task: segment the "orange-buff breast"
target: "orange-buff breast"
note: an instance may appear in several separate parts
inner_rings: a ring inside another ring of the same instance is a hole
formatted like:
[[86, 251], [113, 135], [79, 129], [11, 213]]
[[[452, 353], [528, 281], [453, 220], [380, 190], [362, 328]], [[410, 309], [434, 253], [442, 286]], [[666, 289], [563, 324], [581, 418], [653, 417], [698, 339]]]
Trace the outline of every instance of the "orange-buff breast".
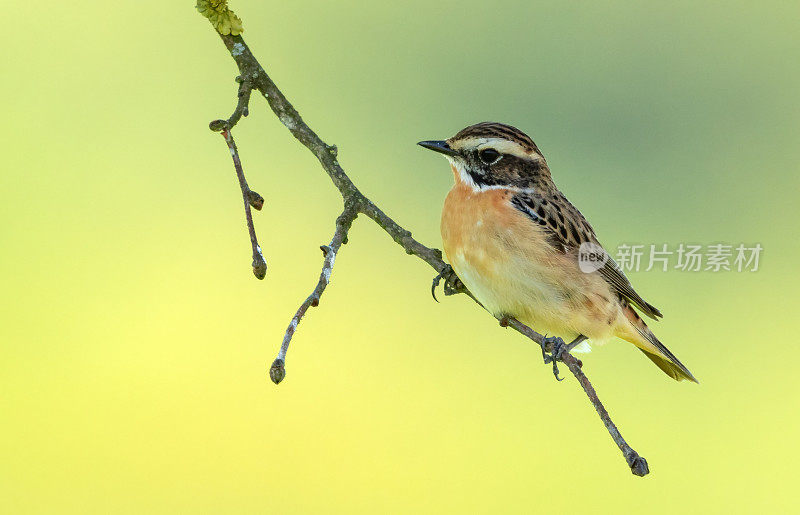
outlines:
[[448, 260], [459, 278], [484, 306], [495, 315], [507, 314], [515, 317], [537, 329], [568, 338], [583, 334], [599, 337], [607, 337], [611, 329], [606, 321], [608, 317], [606, 310], [588, 310], [579, 303], [590, 302], [586, 295], [593, 291], [608, 291], [602, 280], [579, 271], [577, 261], [555, 251], [547, 241], [543, 231], [511, 204], [512, 191], [501, 189], [487, 189], [476, 191], [457, 176], [455, 185], [446, 198], [442, 213], [441, 228], [444, 250]]

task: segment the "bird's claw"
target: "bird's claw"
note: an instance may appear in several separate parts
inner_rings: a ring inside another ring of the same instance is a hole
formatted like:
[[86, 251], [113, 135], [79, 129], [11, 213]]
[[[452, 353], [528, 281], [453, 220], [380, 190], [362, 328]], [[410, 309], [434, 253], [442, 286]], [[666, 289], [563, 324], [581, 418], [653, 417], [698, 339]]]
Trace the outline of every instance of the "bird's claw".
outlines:
[[438, 302], [435, 291], [441, 280], [444, 279], [445, 283], [443, 289], [446, 296], [450, 296], [461, 292], [465, 287], [450, 265], [445, 265], [441, 272], [433, 279], [431, 291], [433, 298]]
[[[562, 338], [558, 337], [548, 337], [545, 335], [541, 346], [543, 359], [545, 364], [552, 363], [553, 371], [555, 377], [558, 381], [562, 381], [564, 379], [559, 377], [559, 371], [556, 363], [561, 360], [561, 356], [566, 347]], [[549, 346], [551, 350], [549, 355], [546, 350]]]

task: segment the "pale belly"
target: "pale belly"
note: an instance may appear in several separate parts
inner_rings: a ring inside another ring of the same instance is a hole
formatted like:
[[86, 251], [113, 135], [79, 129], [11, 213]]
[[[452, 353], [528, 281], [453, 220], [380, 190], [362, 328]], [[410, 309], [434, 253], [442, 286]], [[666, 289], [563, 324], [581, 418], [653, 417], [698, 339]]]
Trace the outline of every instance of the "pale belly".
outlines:
[[441, 228], [445, 253], [453, 269], [464, 284], [489, 311], [496, 315], [511, 315], [542, 333], [559, 336], [568, 341], [582, 334], [597, 342], [611, 337], [619, 315], [617, 307], [608, 300], [608, 289], [602, 279], [580, 272], [574, 257], [558, 253], [549, 245], [540, 229], [512, 210], [503, 192], [496, 190], [483, 193], [459, 192], [454, 187], [445, 203]]

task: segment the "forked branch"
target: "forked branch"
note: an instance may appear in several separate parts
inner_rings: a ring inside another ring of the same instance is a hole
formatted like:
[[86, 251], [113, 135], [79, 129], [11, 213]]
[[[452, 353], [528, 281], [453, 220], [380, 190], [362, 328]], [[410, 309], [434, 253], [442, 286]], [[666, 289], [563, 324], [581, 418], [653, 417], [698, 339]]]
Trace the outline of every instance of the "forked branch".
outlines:
[[[440, 250], [427, 247], [413, 238], [411, 233], [399, 225], [368, 198], [362, 194], [341, 167], [337, 159], [337, 148], [324, 142], [304, 121], [292, 105], [269, 77], [240, 36], [219, 35], [238, 67], [240, 74], [237, 106], [230, 119], [213, 121], [210, 128], [222, 132], [231, 151], [245, 202], [245, 207], [254, 253], [254, 271], [257, 254], [260, 255], [250, 213], [249, 191], [230, 131], [247, 111], [251, 90], [257, 90], [264, 96], [272, 110], [293, 136], [313, 153], [341, 195], [344, 202], [344, 210], [337, 219], [335, 232], [329, 245], [322, 247], [325, 259], [317, 286], [301, 305], [289, 324], [278, 355], [270, 369], [270, 377], [277, 385], [285, 376], [285, 363], [287, 350], [298, 325], [310, 307], [316, 306], [329, 283], [335, 259], [353, 222], [359, 214], [364, 214], [382, 228], [407, 254], [416, 256], [426, 262], [441, 276], [447, 278], [453, 272], [444, 261]], [[542, 347], [543, 352], [551, 352], [550, 360], [563, 362], [577, 379], [615, 442], [623, 454], [633, 474], [643, 476], [649, 472], [646, 460], [637, 454], [625, 441], [598, 397], [592, 385], [581, 369], [581, 362], [558, 346], [553, 350], [552, 341], [514, 318], [497, 317], [502, 326], [511, 327]], [[463, 285], [451, 283], [445, 292], [466, 294], [480, 304]]]

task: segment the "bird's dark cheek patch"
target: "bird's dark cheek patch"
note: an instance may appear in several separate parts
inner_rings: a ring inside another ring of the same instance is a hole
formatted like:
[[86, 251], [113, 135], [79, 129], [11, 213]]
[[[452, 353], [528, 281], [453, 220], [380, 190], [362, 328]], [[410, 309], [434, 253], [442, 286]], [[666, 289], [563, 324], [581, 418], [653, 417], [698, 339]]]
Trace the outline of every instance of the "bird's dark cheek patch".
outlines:
[[470, 176], [477, 185], [481, 187], [498, 185], [499, 183], [496, 177], [493, 177], [492, 175], [474, 171], [470, 170], [469, 172]]

